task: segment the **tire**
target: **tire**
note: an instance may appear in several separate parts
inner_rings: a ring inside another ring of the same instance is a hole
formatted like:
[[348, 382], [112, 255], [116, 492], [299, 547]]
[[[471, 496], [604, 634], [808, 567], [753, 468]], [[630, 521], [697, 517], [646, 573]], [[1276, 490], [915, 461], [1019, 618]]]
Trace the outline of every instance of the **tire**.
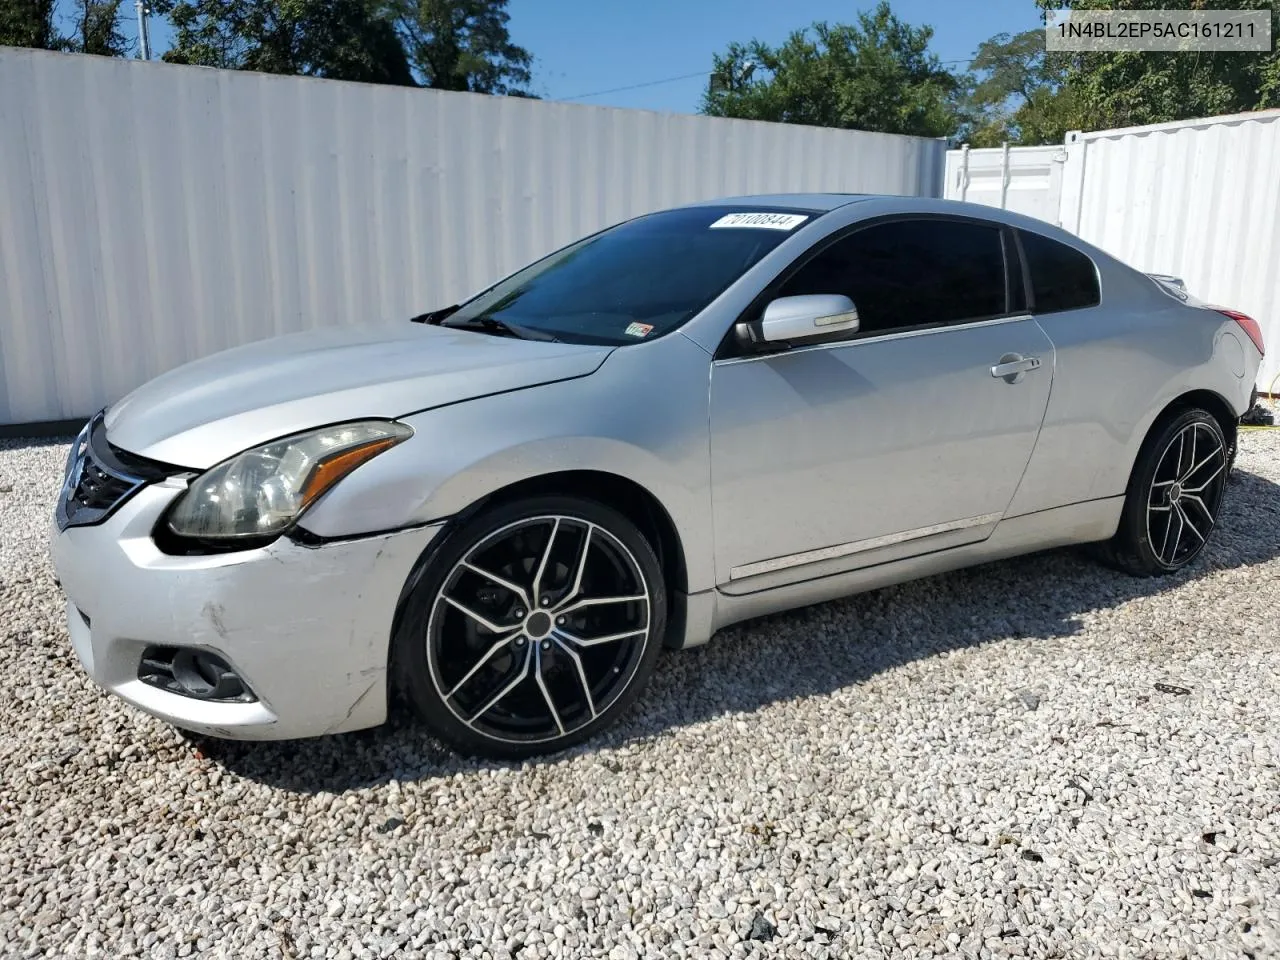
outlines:
[[465, 522], [429, 550], [423, 566], [411, 576], [392, 642], [391, 671], [395, 687], [437, 737], [461, 753], [499, 759], [516, 759], [559, 751], [585, 740], [613, 722], [635, 702], [654, 669], [666, 629], [667, 599], [660, 565], [653, 548], [630, 520], [603, 504], [575, 497], [542, 496], [491, 507]]
[[1218, 520], [1232, 453], [1218, 421], [1202, 408], [1182, 409], [1157, 422], [1142, 447], [1132, 472], [1119, 527], [1113, 539], [1100, 546], [1099, 553], [1105, 562], [1135, 576], [1154, 576], [1172, 573], [1188, 565], [1199, 555]]

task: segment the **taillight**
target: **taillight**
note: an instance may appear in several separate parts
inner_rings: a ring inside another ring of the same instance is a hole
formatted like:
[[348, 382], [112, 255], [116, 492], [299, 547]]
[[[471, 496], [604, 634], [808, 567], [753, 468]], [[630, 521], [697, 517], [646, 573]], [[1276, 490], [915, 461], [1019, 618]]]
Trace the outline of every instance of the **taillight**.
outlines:
[[1256, 347], [1261, 355], [1265, 353], [1263, 337], [1260, 325], [1257, 321], [1247, 315], [1237, 311], [1225, 308], [1215, 307], [1214, 310], [1232, 319], [1239, 325]]

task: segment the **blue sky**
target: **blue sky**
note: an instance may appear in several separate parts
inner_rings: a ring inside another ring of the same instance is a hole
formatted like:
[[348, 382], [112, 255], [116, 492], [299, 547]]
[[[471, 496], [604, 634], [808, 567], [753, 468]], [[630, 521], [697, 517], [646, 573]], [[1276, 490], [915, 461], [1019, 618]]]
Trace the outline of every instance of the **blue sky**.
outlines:
[[[723, 51], [730, 42], [757, 39], [778, 44], [792, 31], [818, 20], [851, 22], [858, 11], [874, 9], [873, 0], [547, 0], [509, 0], [511, 38], [535, 55], [533, 91], [545, 98], [672, 112], [696, 112], [714, 53]], [[893, 0], [894, 13], [912, 25], [931, 25], [936, 30], [931, 48], [943, 61], [968, 61], [980, 42], [999, 32], [1014, 33], [1041, 25], [1033, 0], [987, 0], [977, 3], [954, 0]], [[152, 18], [152, 47], [161, 52], [170, 41], [162, 20]], [[123, 5], [132, 28], [133, 3]], [[688, 74], [684, 79], [653, 83]]]

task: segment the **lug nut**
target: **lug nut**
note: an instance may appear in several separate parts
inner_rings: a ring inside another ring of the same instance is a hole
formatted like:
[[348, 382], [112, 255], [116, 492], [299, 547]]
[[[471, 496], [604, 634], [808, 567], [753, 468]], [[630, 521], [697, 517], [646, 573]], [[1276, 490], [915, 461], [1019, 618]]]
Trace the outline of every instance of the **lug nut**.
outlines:
[[551, 645], [550, 641], [544, 640], [541, 645], [541, 649], [545, 652], [551, 650]]
[[562, 616], [557, 618], [557, 625], [563, 626], [566, 622], [566, 617]]
[[514, 616], [516, 620], [523, 619], [525, 615], [525, 611], [521, 609], [516, 609], [514, 612]]
[[520, 635], [515, 638], [515, 645], [518, 647], [522, 647], [526, 642], [526, 638], [524, 635]]
[[551, 605], [551, 599], [550, 595], [544, 595], [541, 599], [541, 605], [545, 607]]

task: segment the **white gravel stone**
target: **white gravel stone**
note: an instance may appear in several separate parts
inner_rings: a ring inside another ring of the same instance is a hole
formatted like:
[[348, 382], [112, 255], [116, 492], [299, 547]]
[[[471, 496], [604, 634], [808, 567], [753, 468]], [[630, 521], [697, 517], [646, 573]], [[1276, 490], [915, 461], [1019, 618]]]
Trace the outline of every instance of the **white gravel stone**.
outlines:
[[47, 555], [47, 529], [67, 442], [0, 442], [0, 867], [0, 956], [150, 956], [406, 958], [675, 957], [1266, 957], [1280, 954], [1280, 431], [1244, 434], [1237, 477], [1209, 550], [1191, 569], [1166, 580], [1131, 580], [1071, 551], [1030, 556], [739, 626], [700, 650], [666, 656], [642, 705], [602, 739], [557, 758], [515, 765], [463, 761], [407, 726], [290, 744], [229, 744], [186, 737], [97, 690], [74, 663]]

